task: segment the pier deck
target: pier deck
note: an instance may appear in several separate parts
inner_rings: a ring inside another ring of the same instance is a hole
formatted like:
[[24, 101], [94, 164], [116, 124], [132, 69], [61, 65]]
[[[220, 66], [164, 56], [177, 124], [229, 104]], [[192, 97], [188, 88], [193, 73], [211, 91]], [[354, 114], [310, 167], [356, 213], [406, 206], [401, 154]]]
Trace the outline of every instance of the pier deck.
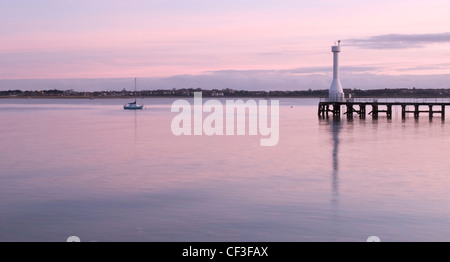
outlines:
[[[402, 119], [406, 118], [407, 114], [412, 114], [417, 120], [422, 112], [428, 114], [429, 118], [433, 118], [435, 114], [439, 114], [442, 120], [445, 120], [445, 112], [446, 106], [450, 106], [450, 101], [444, 101], [438, 102], [437, 99], [434, 101], [410, 101], [406, 102], [396, 101], [390, 101], [380, 102], [376, 100], [370, 101], [359, 101], [349, 100], [340, 102], [332, 101], [319, 101], [318, 112], [319, 117], [328, 118], [330, 112], [333, 118], [341, 118], [341, 108], [345, 108], [346, 112], [342, 113], [349, 119], [353, 118], [354, 114], [359, 115], [359, 118], [365, 119], [367, 115], [371, 115], [373, 119], [377, 119], [380, 114], [385, 113], [388, 119], [392, 119], [393, 108], [396, 107], [401, 108], [401, 113]], [[368, 108], [372, 109], [369, 112]]]

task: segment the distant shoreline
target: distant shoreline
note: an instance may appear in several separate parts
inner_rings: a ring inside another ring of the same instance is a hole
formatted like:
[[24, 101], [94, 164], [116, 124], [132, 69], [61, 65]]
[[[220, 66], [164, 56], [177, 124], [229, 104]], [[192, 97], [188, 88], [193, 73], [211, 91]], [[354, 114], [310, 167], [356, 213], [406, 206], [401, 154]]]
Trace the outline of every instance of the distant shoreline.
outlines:
[[[194, 97], [194, 92], [202, 92], [203, 97], [214, 98], [318, 98], [316, 99], [328, 97], [328, 89], [320, 90], [276, 91], [253, 91], [228, 89], [218, 90], [203, 90], [199, 89], [183, 89], [161, 90], [150, 90], [138, 91], [136, 95], [140, 98], [185, 98]], [[119, 91], [108, 91], [80, 92], [72, 90], [55, 90], [28, 91], [14, 90], [0, 91], [0, 99], [12, 99], [16, 98], [31, 99], [131, 99], [135, 97], [134, 92], [125, 90]], [[346, 96], [350, 95], [354, 98], [450, 98], [450, 89], [419, 89], [413, 88], [411, 89], [381, 89], [371, 90], [349, 89], [343, 89]]]
[[[72, 96], [37, 96], [33, 97], [19, 96], [0, 96], [0, 99], [84, 99], [88, 100], [103, 99], [134, 99], [134, 97], [118, 97], [114, 96], [108, 97], [109, 96], [96, 97]], [[223, 98], [221, 99], [232, 98], [314, 98], [319, 99], [324, 97], [306, 97], [296, 96], [298, 97], [290, 96], [285, 96], [267, 97], [245, 96], [226, 96], [220, 97], [202, 96], [205, 98], [214, 98], [218, 99]], [[183, 99], [190, 98], [194, 98], [194, 96], [142, 96], [137, 99], [150, 98], [178, 98]]]

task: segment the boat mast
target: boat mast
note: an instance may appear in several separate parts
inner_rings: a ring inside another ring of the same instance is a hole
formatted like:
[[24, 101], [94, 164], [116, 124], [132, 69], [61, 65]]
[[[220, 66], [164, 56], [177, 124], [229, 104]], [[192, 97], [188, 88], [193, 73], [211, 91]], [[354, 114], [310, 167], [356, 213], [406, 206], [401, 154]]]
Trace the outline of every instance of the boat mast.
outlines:
[[136, 81], [137, 83], [137, 78], [135, 78], [135, 104], [137, 104], [137, 86]]

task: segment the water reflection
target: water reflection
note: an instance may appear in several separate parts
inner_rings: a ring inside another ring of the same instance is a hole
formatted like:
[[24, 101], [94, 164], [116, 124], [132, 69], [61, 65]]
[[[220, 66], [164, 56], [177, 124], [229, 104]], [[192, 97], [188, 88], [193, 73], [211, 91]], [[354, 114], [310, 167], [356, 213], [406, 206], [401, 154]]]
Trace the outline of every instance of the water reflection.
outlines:
[[324, 119], [320, 121], [322, 121], [324, 125], [328, 127], [328, 131], [331, 136], [332, 148], [332, 205], [338, 205], [339, 187], [339, 143], [340, 145], [339, 135], [341, 131], [343, 123], [338, 119]]
[[332, 155], [332, 190], [333, 194], [332, 203], [335, 205], [339, 204], [338, 203], [339, 189], [339, 142], [340, 144], [339, 138], [339, 134], [342, 128], [342, 124], [341, 121], [337, 120], [330, 120], [329, 122], [331, 135], [332, 135], [333, 148]]
[[134, 111], [134, 118], [135, 124], [134, 128], [135, 142], [135, 147], [137, 143], [137, 111]]
[[[339, 210], [339, 157], [340, 135], [341, 130], [344, 123], [338, 119], [322, 119], [320, 124], [321, 124], [323, 128], [324, 134], [328, 135], [327, 138], [329, 142], [332, 146], [331, 155], [332, 155], [331, 162], [331, 191], [330, 208], [331, 206], [330, 220], [332, 224], [332, 232], [333, 238], [337, 240], [343, 233], [340, 229], [341, 220], [341, 216]], [[325, 154], [329, 154], [329, 150], [328, 152]]]
[[133, 110], [134, 118], [134, 155], [136, 159], [137, 157], [137, 144], [138, 138], [137, 131], [138, 127], [137, 112], [136, 110]]

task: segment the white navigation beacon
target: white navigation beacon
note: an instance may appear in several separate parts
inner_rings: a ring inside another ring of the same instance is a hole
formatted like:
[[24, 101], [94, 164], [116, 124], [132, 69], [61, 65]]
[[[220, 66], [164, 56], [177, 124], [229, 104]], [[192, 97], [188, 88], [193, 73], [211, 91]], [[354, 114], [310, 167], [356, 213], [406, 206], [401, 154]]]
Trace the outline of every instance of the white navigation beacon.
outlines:
[[331, 86], [329, 90], [329, 100], [338, 102], [344, 100], [344, 93], [339, 78], [339, 61], [340, 43], [340, 39], [337, 44], [337, 45], [332, 46], [333, 58], [334, 61], [333, 66], [333, 80]]

